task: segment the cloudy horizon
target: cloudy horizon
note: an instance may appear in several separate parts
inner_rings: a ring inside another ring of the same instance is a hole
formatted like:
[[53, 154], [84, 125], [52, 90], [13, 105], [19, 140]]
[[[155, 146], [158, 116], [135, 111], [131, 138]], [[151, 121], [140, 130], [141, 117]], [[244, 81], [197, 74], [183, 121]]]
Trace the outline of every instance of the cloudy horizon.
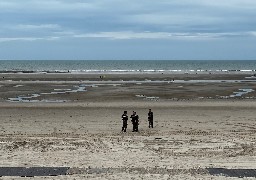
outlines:
[[137, 59], [164, 59], [177, 60], [181, 59], [188, 60], [197, 59], [238, 60], [236, 59], [256, 60], [256, 21], [254, 18], [256, 15], [256, 1], [248, 0], [218, 0], [214, 1], [206, 0], [176, 0], [172, 1], [166, 0], [155, 1], [147, 0], [136, 1], [132, 0], [96, 0], [92, 1], [72, 0], [26, 0], [21, 2], [17, 0], [0, 0], [0, 59], [82, 59], [80, 60], [89, 59], [121, 59]]

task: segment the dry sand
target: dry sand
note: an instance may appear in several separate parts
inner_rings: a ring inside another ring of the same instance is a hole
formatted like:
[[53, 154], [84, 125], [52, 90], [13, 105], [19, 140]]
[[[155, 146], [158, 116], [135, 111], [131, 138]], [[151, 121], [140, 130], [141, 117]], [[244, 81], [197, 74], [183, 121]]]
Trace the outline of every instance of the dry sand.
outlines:
[[[256, 107], [256, 101], [252, 99], [208, 99], [198, 100], [195, 92], [191, 100], [183, 100], [176, 101], [168, 99], [172, 92], [157, 100], [146, 100], [133, 96], [140, 91], [142, 95], [148, 93], [144, 85], [142, 89], [129, 84], [130, 90], [124, 93], [125, 88], [104, 86], [105, 93], [93, 88], [86, 92], [53, 97], [60, 98], [68, 96], [69, 101], [62, 103], [31, 103], [7, 102], [5, 98], [15, 94], [26, 94], [27, 90], [33, 88], [44, 91], [50, 91], [43, 85], [28, 88], [27, 83], [14, 90], [13, 86], [18, 84], [12, 84], [2, 81], [0, 89], [1, 100], [0, 107], [0, 167], [12, 167], [63, 166], [78, 169], [73, 175], [53, 177], [47, 177], [43, 179], [237, 179], [220, 176], [212, 176], [200, 170], [209, 167], [217, 167], [249, 169], [256, 169], [256, 147], [255, 143], [256, 123], [255, 111]], [[120, 117], [125, 109], [130, 114], [134, 109], [140, 117], [139, 132], [134, 134], [130, 120], [128, 126], [128, 132], [122, 134], [121, 129], [122, 123]], [[148, 129], [147, 115], [148, 107], [154, 111], [154, 129]], [[152, 95], [161, 94], [161, 85], [153, 85]], [[90, 168], [98, 170], [92, 173], [87, 173], [81, 170]], [[1, 177], [0, 179], [25, 179], [20, 177]], [[197, 84], [193, 84], [186, 87], [189, 92]], [[227, 85], [235, 89], [234, 86], [245, 86], [239, 82], [233, 86]], [[254, 88], [255, 84], [246, 84], [250, 88]], [[114, 94], [110, 98], [105, 94]], [[68, 84], [60, 84], [66, 88]], [[33, 179], [42, 179], [42, 177], [36, 177]]]

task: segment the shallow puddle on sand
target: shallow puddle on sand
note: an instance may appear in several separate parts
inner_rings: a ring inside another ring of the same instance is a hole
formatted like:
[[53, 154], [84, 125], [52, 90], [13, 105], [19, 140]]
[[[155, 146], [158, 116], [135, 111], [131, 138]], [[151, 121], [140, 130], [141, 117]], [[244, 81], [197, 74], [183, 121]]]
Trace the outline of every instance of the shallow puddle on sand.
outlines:
[[160, 98], [158, 97], [153, 96], [139, 95], [134, 95], [139, 98], [143, 98], [147, 100], [157, 100]]
[[12, 86], [15, 88], [21, 87], [25, 85], [14, 85], [16, 86]]
[[239, 89], [239, 91], [237, 92], [233, 92], [235, 93], [229, 96], [231, 97], [241, 97], [241, 96], [249, 93], [255, 91], [252, 89]]
[[[13, 102], [65, 102], [68, 100], [49, 100], [45, 99], [41, 100], [35, 100], [32, 98], [36, 98], [41, 96], [42, 95], [50, 95], [63, 94], [70, 93], [87, 92], [86, 87], [90, 87], [95, 88], [97, 87], [106, 85], [111, 86], [119, 86], [122, 84], [107, 84], [101, 83], [103, 84], [82, 84], [78, 86], [73, 86], [77, 89], [55, 89], [51, 92], [47, 92], [43, 93], [33, 94], [26, 96], [21, 95], [16, 97], [17, 98], [8, 98], [8, 100], [6, 101]], [[22, 85], [17, 85], [13, 87], [19, 87]]]
[[65, 102], [68, 100], [48, 100], [50, 99], [36, 100], [32, 98], [35, 98], [40, 97], [42, 95], [52, 95], [61, 94], [72, 93], [83, 92], [87, 91], [85, 87], [87, 87], [84, 85], [81, 85], [77, 86], [73, 86], [78, 89], [53, 89], [55, 90], [49, 93], [43, 93], [33, 94], [26, 96], [18, 96], [15, 98], [8, 98], [8, 100], [6, 101], [13, 102]]
[[[238, 89], [239, 91], [232, 92], [234, 93], [228, 96], [220, 96], [220, 97], [225, 99], [238, 97], [242, 97], [242, 96], [255, 91], [256, 90], [250, 89]], [[251, 98], [249, 97], [244, 97], [247, 98]]]

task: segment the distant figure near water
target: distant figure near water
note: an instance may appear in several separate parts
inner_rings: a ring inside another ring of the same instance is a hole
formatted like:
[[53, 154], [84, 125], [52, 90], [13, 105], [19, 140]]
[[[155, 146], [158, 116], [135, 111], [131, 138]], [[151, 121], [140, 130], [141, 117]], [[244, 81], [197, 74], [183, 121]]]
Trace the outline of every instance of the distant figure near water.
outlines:
[[121, 117], [123, 122], [122, 132], [126, 132], [127, 127], [127, 123], [128, 119], [127, 111], [124, 111], [124, 113]]
[[133, 132], [138, 132], [139, 118], [139, 117], [134, 110], [133, 113], [130, 118], [132, 118], [131, 121], [133, 125]]
[[152, 113], [151, 109], [149, 109], [148, 116], [149, 128], [153, 128], [153, 111]]

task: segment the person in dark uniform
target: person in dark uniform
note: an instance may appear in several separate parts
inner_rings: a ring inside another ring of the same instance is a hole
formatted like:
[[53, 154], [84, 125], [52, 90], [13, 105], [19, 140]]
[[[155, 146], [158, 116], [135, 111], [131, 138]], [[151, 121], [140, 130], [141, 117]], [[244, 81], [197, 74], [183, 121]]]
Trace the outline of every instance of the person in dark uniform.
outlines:
[[135, 117], [134, 115], [135, 121], [135, 131], [138, 132], [139, 118], [139, 117], [136, 113], [135, 111]]
[[149, 109], [148, 116], [149, 128], [153, 128], [153, 111], [152, 113], [151, 109]]
[[134, 116], [135, 112], [133, 110], [133, 114], [130, 116], [133, 127], [133, 133], [135, 130], [135, 120]]
[[127, 111], [124, 111], [124, 113], [121, 117], [123, 122], [122, 132], [126, 132], [127, 126], [128, 116], [127, 115]]
[[133, 113], [130, 118], [132, 118], [131, 123], [132, 121], [133, 127], [133, 132], [138, 132], [139, 118], [139, 117], [134, 110]]

